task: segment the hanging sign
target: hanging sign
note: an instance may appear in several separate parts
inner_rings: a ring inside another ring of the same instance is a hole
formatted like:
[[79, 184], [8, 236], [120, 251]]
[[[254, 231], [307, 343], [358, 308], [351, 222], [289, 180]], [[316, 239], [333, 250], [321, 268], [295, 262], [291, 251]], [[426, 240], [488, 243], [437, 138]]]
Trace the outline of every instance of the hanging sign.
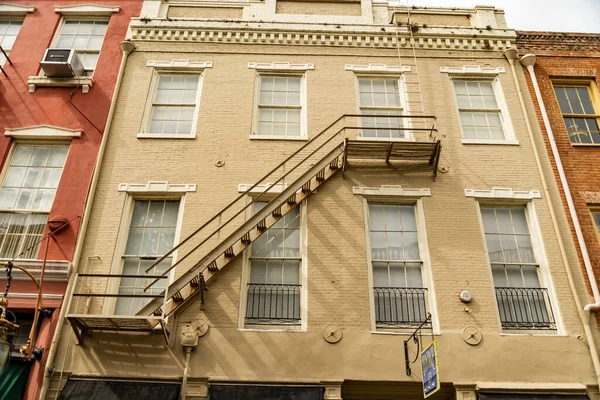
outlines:
[[438, 364], [437, 348], [435, 340], [430, 345], [421, 352], [421, 360], [423, 383], [424, 397], [426, 398], [436, 392], [440, 389], [439, 371]]

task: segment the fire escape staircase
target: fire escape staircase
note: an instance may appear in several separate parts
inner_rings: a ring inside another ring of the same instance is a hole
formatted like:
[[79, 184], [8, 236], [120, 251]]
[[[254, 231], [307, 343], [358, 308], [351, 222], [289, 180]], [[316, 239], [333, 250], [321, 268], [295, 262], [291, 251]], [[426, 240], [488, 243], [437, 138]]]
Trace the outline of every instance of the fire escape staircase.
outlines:
[[[146, 273], [152, 274], [156, 266], [168, 256], [178, 260], [161, 274], [137, 276], [147, 282], [142, 294], [109, 294], [108, 285], [102, 293], [94, 293], [91, 284], [86, 284], [86, 279], [123, 279], [126, 275], [92, 274], [83, 273], [76, 276], [75, 289], [69, 301], [67, 318], [81, 344], [85, 331], [148, 331], [163, 332], [167, 341], [169, 337], [169, 317], [179, 310], [194, 297], [198, 296], [202, 309], [206, 301], [206, 286], [224, 267], [238, 256], [268, 229], [336, 174], [345, 172], [349, 167], [380, 167], [390, 165], [412, 172], [425, 171], [435, 179], [441, 150], [441, 145], [435, 126], [435, 116], [372, 116], [348, 114], [341, 117], [305, 144], [215, 215], [147, 269]], [[105, 312], [93, 313], [94, 305], [92, 299], [105, 297], [104, 305], [95, 309], [106, 308], [106, 298], [134, 297], [150, 299], [136, 315], [110, 315]], [[393, 140], [371, 139], [364, 137], [364, 132], [375, 130], [399, 130], [405, 132], [407, 140]], [[168, 281], [172, 272], [185, 271], [159, 293], [150, 294], [157, 283]], [[402, 119], [403, 123], [386, 125], [391, 127], [382, 128], [379, 122], [375, 126], [363, 126], [363, 121], [389, 121], [390, 117]], [[268, 201], [267, 205], [254, 214], [250, 213], [256, 201]], [[73, 303], [73, 299], [88, 298], [84, 305]], [[425, 127], [414, 127], [416, 119], [429, 122], [418, 124]], [[202, 254], [200, 259], [191, 256]], [[178, 251], [184, 255], [176, 257]]]

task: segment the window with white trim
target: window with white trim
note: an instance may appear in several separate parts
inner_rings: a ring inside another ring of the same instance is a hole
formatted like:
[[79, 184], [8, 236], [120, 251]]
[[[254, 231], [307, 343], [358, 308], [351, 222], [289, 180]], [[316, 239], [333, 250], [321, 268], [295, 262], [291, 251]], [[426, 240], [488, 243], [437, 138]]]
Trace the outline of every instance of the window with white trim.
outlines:
[[453, 80], [454, 88], [464, 139], [483, 141], [502, 141], [507, 139], [506, 129], [504, 122], [499, 100], [496, 93], [495, 82], [488, 80]]
[[41, 238], [56, 192], [63, 170], [68, 151], [68, 146], [58, 145], [54, 146], [17, 144], [14, 149], [4, 173], [4, 178], [0, 192], [0, 258], [12, 258], [18, 256], [25, 259], [35, 259], [40, 246], [38, 242]]
[[201, 78], [198, 74], [191, 75], [159, 73], [157, 79], [156, 88], [153, 94], [152, 106], [148, 130], [148, 134], [165, 135], [173, 135], [185, 137], [193, 137], [195, 130], [195, 124], [199, 99], [199, 90]]
[[368, 207], [369, 217], [369, 228], [373, 282], [375, 322], [377, 327], [407, 327], [422, 324], [427, 318], [427, 288], [424, 287], [422, 273], [423, 261], [419, 248], [419, 242], [415, 206], [414, 204], [387, 204], [369, 203]]
[[[176, 234], [180, 204], [180, 200], [135, 200], [126, 244], [122, 259], [122, 274], [133, 275], [140, 275], [136, 278], [121, 278], [118, 293], [125, 295], [156, 295], [161, 293], [167, 285], [167, 279], [158, 280], [151, 288], [144, 292], [144, 288], [154, 281], [150, 278], [143, 278], [143, 274], [154, 275], [162, 275], [172, 264], [172, 257], [167, 257], [156, 266], [146, 273], [146, 269], [173, 248]], [[115, 315], [133, 315], [149, 302], [152, 298], [135, 298], [119, 297], [116, 302]]]
[[372, 127], [377, 129], [363, 129], [361, 133], [362, 137], [369, 138], [400, 139], [404, 139], [408, 138], [407, 131], [402, 131], [403, 123], [402, 118], [393, 117], [402, 115], [403, 111], [400, 94], [399, 79], [358, 77], [359, 89], [359, 98], [360, 114], [366, 115], [391, 116], [388, 118], [372, 118], [366, 117], [362, 118], [362, 125], [366, 127]]
[[593, 83], [585, 85], [554, 85], [555, 92], [563, 118], [571, 143], [576, 144], [592, 144], [596, 145], [600, 144], [600, 130], [598, 122], [600, 118], [600, 114], [596, 110], [592, 87]]
[[[302, 290], [300, 276], [302, 267], [300, 225], [300, 205], [291, 210], [276, 223], [267, 230], [250, 246], [250, 270], [247, 288], [247, 297], [245, 325], [301, 325], [301, 294]], [[254, 205], [254, 213], [260, 211], [268, 203], [256, 201]]]
[[541, 287], [539, 275], [539, 265], [535, 255], [527, 219], [525, 206], [480, 206], [488, 255], [492, 273], [500, 319], [503, 329], [510, 330], [557, 329], [551, 308], [547, 289]]
[[302, 103], [303, 93], [303, 81], [304, 77], [300, 75], [274, 75], [261, 73], [258, 77], [258, 94], [257, 105], [258, 121], [255, 131], [255, 136], [273, 137], [284, 138], [305, 136], [303, 124], [303, 107]]
[[57, 39], [52, 47], [63, 49], [75, 49], [82, 62], [86, 72], [86, 75], [91, 76], [96, 66], [108, 25], [108, 20], [65, 19], [62, 24]]
[[[23, 23], [23, 20], [0, 20], [0, 46], [8, 56], [12, 48]], [[6, 57], [0, 51], [0, 66], [4, 65], [6, 61]]]

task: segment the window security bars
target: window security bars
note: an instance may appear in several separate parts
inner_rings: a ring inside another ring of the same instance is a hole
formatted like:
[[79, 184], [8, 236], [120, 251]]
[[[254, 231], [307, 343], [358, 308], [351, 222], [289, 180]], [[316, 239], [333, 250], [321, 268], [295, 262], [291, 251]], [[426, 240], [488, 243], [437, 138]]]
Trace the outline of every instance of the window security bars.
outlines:
[[544, 288], [520, 288], [498, 287], [495, 290], [501, 322], [503, 329], [512, 330], [556, 330], [556, 325], [548, 296], [548, 291]]
[[382, 287], [374, 287], [375, 313], [376, 324], [379, 326], [392, 327], [409, 327], [421, 325], [428, 317], [426, 306], [427, 288]]
[[250, 283], [248, 286], [248, 298], [246, 314], [246, 324], [253, 324], [300, 325], [300, 297], [301, 285], [297, 284], [262, 284]]

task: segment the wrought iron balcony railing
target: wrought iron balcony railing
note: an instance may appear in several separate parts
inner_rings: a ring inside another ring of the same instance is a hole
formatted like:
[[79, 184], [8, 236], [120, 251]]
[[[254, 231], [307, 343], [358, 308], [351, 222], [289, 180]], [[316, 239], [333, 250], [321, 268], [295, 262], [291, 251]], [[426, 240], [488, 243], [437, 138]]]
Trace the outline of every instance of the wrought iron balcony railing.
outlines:
[[375, 317], [377, 326], [384, 327], [389, 327], [418, 326], [427, 320], [428, 312], [427, 314], [426, 300], [427, 288], [382, 287], [374, 287]]
[[495, 289], [500, 318], [503, 329], [510, 330], [556, 330], [556, 325], [548, 296], [548, 292], [546, 288], [517, 288], [497, 287]]
[[262, 284], [250, 283], [248, 286], [246, 319], [246, 323], [251, 324], [300, 325], [300, 297], [301, 285], [297, 284]]

